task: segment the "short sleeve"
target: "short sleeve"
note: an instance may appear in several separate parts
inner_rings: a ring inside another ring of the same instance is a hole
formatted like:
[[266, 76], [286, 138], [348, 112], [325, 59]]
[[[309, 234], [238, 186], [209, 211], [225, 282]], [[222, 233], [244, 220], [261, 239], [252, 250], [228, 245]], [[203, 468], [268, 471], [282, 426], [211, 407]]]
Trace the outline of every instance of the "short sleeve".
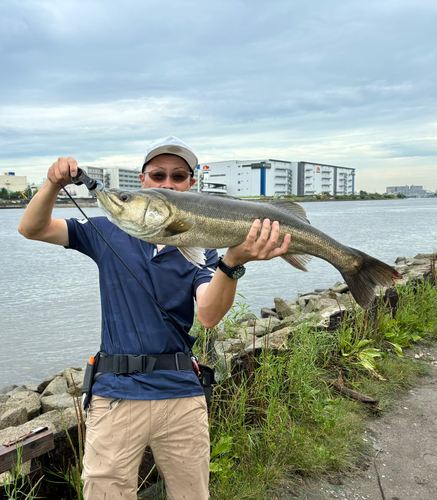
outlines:
[[196, 295], [197, 289], [201, 284], [210, 282], [216, 271], [217, 267], [218, 257], [218, 252], [214, 249], [210, 249], [205, 251], [206, 263], [197, 271], [194, 282], [194, 298]]
[[66, 220], [68, 229], [69, 239], [69, 244], [68, 248], [76, 250], [92, 258], [95, 262], [99, 262], [107, 247], [106, 243], [98, 232], [95, 227], [107, 238], [109, 238], [115, 226], [104, 217], [95, 217], [90, 219], [91, 223], [86, 219], [81, 220], [75, 219]]

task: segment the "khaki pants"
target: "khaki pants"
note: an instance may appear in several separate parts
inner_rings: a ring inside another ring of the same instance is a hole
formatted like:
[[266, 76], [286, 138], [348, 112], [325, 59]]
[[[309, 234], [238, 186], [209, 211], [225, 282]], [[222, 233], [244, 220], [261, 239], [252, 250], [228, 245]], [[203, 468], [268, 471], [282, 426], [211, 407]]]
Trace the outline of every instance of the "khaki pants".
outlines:
[[151, 447], [158, 470], [165, 483], [169, 500], [206, 500], [210, 497], [208, 493], [210, 448], [207, 409], [204, 396], [163, 400], [122, 400], [117, 406], [114, 402], [109, 409], [112, 399], [93, 395], [86, 423], [87, 429], [83, 471], [84, 491], [84, 500], [137, 500], [138, 469], [146, 446]]

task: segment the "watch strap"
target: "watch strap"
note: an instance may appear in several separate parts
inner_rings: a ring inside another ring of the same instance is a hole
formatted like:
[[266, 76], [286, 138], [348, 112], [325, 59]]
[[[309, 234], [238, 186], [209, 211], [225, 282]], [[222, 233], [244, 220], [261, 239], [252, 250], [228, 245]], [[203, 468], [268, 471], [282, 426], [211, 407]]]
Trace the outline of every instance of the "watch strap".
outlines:
[[242, 265], [238, 265], [234, 267], [229, 266], [223, 262], [223, 256], [220, 256], [218, 260], [218, 268], [231, 279], [236, 280], [243, 276], [245, 272], [245, 267]]

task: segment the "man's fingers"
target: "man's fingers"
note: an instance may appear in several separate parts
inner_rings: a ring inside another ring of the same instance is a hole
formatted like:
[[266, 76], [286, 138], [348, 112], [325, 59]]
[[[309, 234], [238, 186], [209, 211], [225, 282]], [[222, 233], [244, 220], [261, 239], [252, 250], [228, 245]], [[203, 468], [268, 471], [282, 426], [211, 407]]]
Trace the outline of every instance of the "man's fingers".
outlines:
[[256, 246], [260, 248], [261, 247], [265, 246], [265, 245], [269, 238], [270, 232], [270, 220], [265, 218], [262, 224], [260, 233], [255, 243]]
[[280, 247], [275, 248], [271, 251], [270, 256], [272, 258], [285, 254], [288, 250], [289, 247], [291, 243], [291, 236], [292, 235], [289, 234], [285, 235], [284, 239]]
[[260, 219], [256, 219], [253, 223], [249, 231], [248, 235], [246, 239], [246, 242], [251, 246], [255, 243], [260, 225], [261, 225]]
[[71, 157], [66, 158], [60, 157], [57, 161], [53, 163], [49, 170], [48, 174], [48, 178], [52, 183], [64, 186], [71, 183], [71, 177], [77, 176], [78, 168], [77, 163], [75, 159]]
[[68, 157], [67, 160], [69, 164], [70, 169], [70, 173], [71, 177], [76, 177], [78, 172], [78, 166], [77, 162], [74, 158], [70, 157]]

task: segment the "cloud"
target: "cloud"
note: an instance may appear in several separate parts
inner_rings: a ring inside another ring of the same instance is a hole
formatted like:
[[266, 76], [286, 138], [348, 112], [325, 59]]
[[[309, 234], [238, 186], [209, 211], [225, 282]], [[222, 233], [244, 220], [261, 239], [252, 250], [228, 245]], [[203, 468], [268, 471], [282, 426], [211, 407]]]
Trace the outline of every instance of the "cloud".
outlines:
[[[33, 176], [42, 177], [47, 167], [41, 165], [49, 158], [73, 154], [87, 163], [117, 162], [136, 163], [149, 140], [172, 133], [189, 142], [207, 162], [216, 159], [269, 157], [341, 164], [357, 168], [357, 185], [375, 165], [384, 165], [394, 171], [393, 158], [409, 167], [411, 184], [416, 175], [413, 165], [435, 165], [435, 125], [437, 61], [435, 25], [437, 6], [433, 1], [388, 0], [360, 3], [343, 0], [334, 3], [315, 0], [310, 2], [227, 0], [206, 2], [166, 0], [162, 2], [131, 0], [124, 2], [93, 0], [88, 2], [23, 0], [19, 2], [6, 0], [0, 4], [0, 56], [3, 64], [0, 85], [0, 162], [5, 168], [28, 172], [26, 162], [34, 164]], [[432, 175], [427, 181], [437, 190], [437, 179]]]

